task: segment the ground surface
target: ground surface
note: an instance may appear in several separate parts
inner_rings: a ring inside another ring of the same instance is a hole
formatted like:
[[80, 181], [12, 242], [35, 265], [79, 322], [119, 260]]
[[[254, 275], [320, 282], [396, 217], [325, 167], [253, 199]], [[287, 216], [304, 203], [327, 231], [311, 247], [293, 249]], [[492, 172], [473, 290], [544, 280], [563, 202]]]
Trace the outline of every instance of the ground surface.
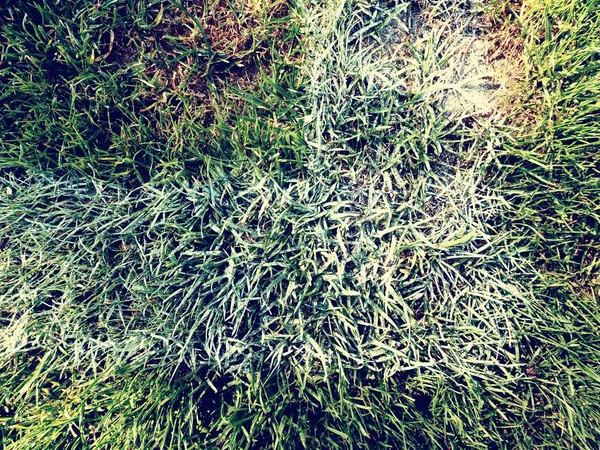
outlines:
[[311, 0], [40, 2], [16, 0], [1, 8], [0, 55], [0, 449], [52, 449], [433, 448], [592, 449], [600, 437], [600, 309], [599, 305], [600, 147], [599, 2], [592, 0], [497, 2]]

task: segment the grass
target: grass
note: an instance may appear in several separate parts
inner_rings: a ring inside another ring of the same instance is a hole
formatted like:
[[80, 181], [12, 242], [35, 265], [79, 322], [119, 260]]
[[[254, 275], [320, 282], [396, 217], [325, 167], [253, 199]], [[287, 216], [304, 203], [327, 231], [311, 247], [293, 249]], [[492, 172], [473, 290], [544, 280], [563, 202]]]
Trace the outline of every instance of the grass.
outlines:
[[[9, 25], [3, 35], [3, 113], [5, 124], [2, 134], [5, 165], [64, 173], [81, 174], [102, 180], [135, 179], [140, 183], [158, 178], [167, 178], [200, 163], [209, 149], [219, 156], [222, 152], [233, 158], [222, 142], [212, 142], [219, 128], [228, 126], [227, 117], [234, 109], [234, 93], [222, 90], [227, 84], [252, 84], [257, 77], [257, 58], [276, 78], [286, 63], [283, 58], [295, 58], [291, 50], [285, 55], [280, 54], [272, 39], [277, 39], [283, 52], [297, 33], [293, 26], [285, 26], [289, 19], [270, 17], [259, 1], [249, 13], [250, 3], [232, 12], [223, 1], [205, 8], [193, 3], [147, 2], [92, 2], [83, 0], [59, 5], [35, 2], [22, 2], [5, 10], [3, 22]], [[211, 21], [223, 20], [223, 31], [219, 35]], [[224, 39], [232, 41], [232, 46], [219, 45]], [[274, 4], [275, 11], [282, 8]]]
[[[599, 429], [600, 355], [598, 166], [598, 2], [581, 0], [500, 2], [474, 10], [465, 2], [335, 1], [40, 2], [10, 1], [1, 13], [0, 68], [0, 449], [53, 449], [472, 448], [477, 449], [594, 448]], [[498, 37], [510, 30], [512, 57], [522, 58], [523, 74], [510, 111], [489, 117], [448, 113], [444, 103], [452, 86], [439, 82], [454, 65], [458, 32], [483, 17], [494, 22]]]

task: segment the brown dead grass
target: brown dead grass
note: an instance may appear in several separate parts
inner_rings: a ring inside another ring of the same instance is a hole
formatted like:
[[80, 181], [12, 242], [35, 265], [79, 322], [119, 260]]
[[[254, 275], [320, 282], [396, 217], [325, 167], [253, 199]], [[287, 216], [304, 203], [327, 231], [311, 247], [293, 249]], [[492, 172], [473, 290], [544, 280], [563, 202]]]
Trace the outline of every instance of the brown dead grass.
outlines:
[[140, 74], [139, 78], [142, 85], [140, 92], [147, 106], [140, 111], [145, 114], [171, 118], [172, 126], [156, 123], [157, 131], [168, 136], [177, 124], [190, 119], [190, 114], [194, 114], [194, 121], [207, 127], [214, 123], [217, 117], [240, 108], [242, 101], [231, 94], [230, 87], [247, 92], [256, 90], [262, 72], [269, 73], [272, 62], [280, 58], [288, 62], [298, 62], [291, 54], [296, 41], [287, 38], [289, 31], [288, 17], [291, 13], [287, 0], [183, 0], [181, 8], [174, 6], [167, 7], [160, 11], [154, 27], [143, 35], [135, 30], [116, 30], [105, 37], [103, 58], [105, 62], [117, 66], [128, 66]]
[[286, 0], [190, 0], [183, 3], [183, 9], [173, 6], [162, 11], [150, 36], [139, 36], [135, 30], [116, 30], [105, 37], [103, 58], [109, 63], [119, 65], [128, 65], [142, 62], [148, 79], [156, 86], [176, 90], [191, 89], [201, 96], [206, 93], [208, 80], [222, 87], [230, 83], [240, 89], [250, 89], [257, 83], [261, 69], [268, 72], [270, 63], [281, 56], [285, 58], [292, 50], [294, 41], [286, 38], [288, 26], [284, 19], [291, 13]]
[[178, 10], [168, 19], [169, 34], [188, 46], [195, 47], [208, 46], [211, 51], [224, 55], [237, 62], [246, 61], [250, 58], [256, 58], [267, 61], [273, 59], [273, 50], [283, 54], [290, 50], [290, 44], [281, 39], [287, 33], [286, 24], [278, 20], [291, 14], [286, 0], [240, 0], [236, 1], [220, 0], [189, 1], [185, 12]]
[[517, 19], [522, 7], [523, 1], [510, 0], [499, 5], [494, 13], [485, 17], [486, 25], [491, 32], [489, 36], [491, 44], [488, 53], [488, 59], [498, 74], [504, 78], [507, 89], [504, 107], [512, 114], [509, 118], [509, 124], [527, 134], [533, 130], [537, 122], [536, 114], [523, 105], [532, 101], [523, 97], [523, 86], [526, 81], [525, 50], [521, 37], [522, 31]]

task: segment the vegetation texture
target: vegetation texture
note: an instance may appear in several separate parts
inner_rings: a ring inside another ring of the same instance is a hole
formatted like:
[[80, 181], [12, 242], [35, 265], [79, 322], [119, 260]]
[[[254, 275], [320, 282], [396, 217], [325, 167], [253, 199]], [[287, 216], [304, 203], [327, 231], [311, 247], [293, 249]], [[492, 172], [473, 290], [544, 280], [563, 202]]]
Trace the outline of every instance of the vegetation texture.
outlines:
[[[600, 437], [600, 102], [600, 2], [596, 0], [538, 0], [486, 3], [437, 0], [150, 0], [8, 0], [0, 10], [0, 450], [118, 449], [594, 449]], [[508, 55], [521, 75], [509, 96], [511, 104], [489, 115], [447, 109], [448, 94], [460, 95], [465, 83], [455, 77], [461, 36], [488, 33], [497, 53]]]

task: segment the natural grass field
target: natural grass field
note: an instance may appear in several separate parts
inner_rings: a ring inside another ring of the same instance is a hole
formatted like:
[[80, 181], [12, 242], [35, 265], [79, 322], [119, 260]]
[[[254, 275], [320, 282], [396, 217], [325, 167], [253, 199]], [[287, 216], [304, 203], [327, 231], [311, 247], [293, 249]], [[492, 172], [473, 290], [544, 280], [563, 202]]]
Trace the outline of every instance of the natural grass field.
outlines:
[[[345, 0], [6, 0], [0, 3], [0, 450], [75, 449], [597, 449], [600, 436], [600, 4], [598, 0], [455, 1]], [[503, 101], [495, 101], [493, 113], [472, 110], [456, 99], [474, 92], [463, 79], [466, 39], [486, 39], [495, 58], [502, 57], [510, 80]]]

